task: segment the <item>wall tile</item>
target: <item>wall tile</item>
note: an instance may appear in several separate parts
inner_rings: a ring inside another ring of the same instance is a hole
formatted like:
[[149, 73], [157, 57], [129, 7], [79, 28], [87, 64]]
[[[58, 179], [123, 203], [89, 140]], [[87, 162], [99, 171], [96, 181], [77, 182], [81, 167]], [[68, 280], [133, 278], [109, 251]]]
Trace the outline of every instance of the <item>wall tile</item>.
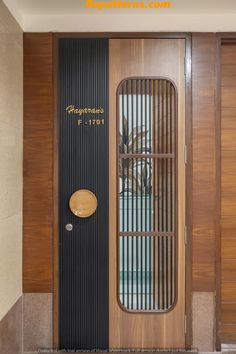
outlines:
[[22, 353], [22, 295], [0, 322], [0, 354], [13, 354]]
[[192, 309], [193, 327], [193, 347], [203, 352], [214, 352], [215, 332], [215, 301], [214, 299], [215, 297], [213, 292], [194, 292], [193, 295]]
[[31, 352], [38, 351], [38, 349], [51, 348], [52, 346], [52, 294], [48, 293], [41, 294], [37, 293], [29, 293], [23, 295], [23, 346], [24, 352]]

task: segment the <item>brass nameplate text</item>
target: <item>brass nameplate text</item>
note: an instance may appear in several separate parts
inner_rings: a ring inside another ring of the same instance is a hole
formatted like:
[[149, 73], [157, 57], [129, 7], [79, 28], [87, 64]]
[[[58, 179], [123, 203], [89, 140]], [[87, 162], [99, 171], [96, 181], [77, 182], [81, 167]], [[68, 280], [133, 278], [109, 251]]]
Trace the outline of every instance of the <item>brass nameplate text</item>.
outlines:
[[104, 108], [100, 107], [97, 108], [93, 107], [87, 107], [83, 108], [77, 107], [74, 105], [70, 105], [66, 107], [66, 111], [69, 115], [74, 114], [81, 116], [81, 115], [88, 114], [103, 114], [104, 112]]

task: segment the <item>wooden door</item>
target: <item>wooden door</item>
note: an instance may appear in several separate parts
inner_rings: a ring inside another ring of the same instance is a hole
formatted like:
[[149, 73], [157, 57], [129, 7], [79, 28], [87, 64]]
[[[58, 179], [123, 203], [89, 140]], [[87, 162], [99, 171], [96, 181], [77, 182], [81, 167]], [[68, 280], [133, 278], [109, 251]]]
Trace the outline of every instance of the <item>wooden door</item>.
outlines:
[[110, 39], [109, 45], [109, 215], [109, 348], [114, 349], [126, 349], [185, 348], [185, 242], [184, 238], [185, 222], [185, 77], [184, 73], [185, 39]]

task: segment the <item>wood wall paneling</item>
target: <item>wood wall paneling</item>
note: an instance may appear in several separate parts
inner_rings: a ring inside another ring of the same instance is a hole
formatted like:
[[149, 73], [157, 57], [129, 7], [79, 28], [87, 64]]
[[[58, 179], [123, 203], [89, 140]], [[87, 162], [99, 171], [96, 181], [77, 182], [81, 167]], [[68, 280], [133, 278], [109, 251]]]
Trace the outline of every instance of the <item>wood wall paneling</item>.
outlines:
[[222, 323], [222, 327], [221, 332], [222, 343], [229, 344], [235, 344], [236, 336], [236, 325], [229, 325]]
[[221, 267], [221, 314], [222, 326], [221, 330], [222, 336], [222, 343], [229, 343], [236, 342], [236, 217], [236, 160], [236, 45], [223, 45], [221, 49], [221, 155], [222, 159], [221, 164], [221, 256], [222, 260]]
[[[52, 58], [53, 46], [53, 34], [24, 34], [24, 41], [24, 241], [23, 282], [24, 292], [51, 292], [52, 286], [52, 264], [53, 184], [53, 66]], [[216, 232], [215, 221], [216, 189], [215, 160], [215, 41], [214, 34], [199, 34], [195, 33], [192, 37], [192, 59], [193, 135], [193, 263], [193, 291], [215, 291], [215, 242]], [[226, 74], [222, 82], [229, 86], [234, 85], [230, 80], [231, 73], [236, 77], [236, 65], [232, 64], [232, 67], [222, 66], [222, 72]], [[225, 279], [235, 272], [231, 265], [226, 262], [221, 266]], [[227, 57], [233, 62], [234, 54], [228, 52]], [[228, 113], [228, 120], [233, 120], [229, 117], [233, 111], [232, 106]], [[226, 180], [233, 179], [229, 175]]]
[[23, 217], [23, 230], [24, 234], [23, 239], [23, 291], [27, 293], [41, 292], [52, 292], [52, 238], [53, 204], [52, 190], [53, 184], [53, 85], [52, 71], [53, 67], [52, 58], [52, 34], [24, 34], [24, 160], [23, 164], [24, 182]]
[[216, 161], [215, 157], [216, 141], [215, 118], [215, 88], [216, 84], [215, 73], [215, 34], [196, 34], [192, 35], [192, 96], [193, 104], [192, 108], [193, 130], [193, 233], [192, 237], [193, 257], [193, 291], [215, 291], [215, 259], [216, 227], [215, 223], [216, 211]]

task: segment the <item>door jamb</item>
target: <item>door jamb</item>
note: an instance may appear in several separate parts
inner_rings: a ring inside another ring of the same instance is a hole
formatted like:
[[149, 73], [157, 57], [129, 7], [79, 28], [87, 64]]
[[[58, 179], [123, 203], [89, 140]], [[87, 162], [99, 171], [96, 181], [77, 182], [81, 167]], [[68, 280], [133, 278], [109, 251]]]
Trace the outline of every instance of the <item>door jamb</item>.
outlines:
[[58, 307], [59, 303], [58, 294], [58, 289], [59, 281], [58, 276], [59, 262], [58, 246], [59, 242], [58, 235], [58, 152], [58, 63], [58, 43], [60, 38], [90, 38], [123, 39], [121, 38], [138, 39], [185, 39], [186, 48], [185, 55], [185, 123], [186, 126], [185, 131], [187, 151], [186, 178], [186, 218], [187, 234], [185, 267], [186, 271], [186, 282], [185, 286], [186, 292], [186, 306], [185, 310], [186, 316], [186, 328], [185, 345], [186, 349], [191, 349], [192, 343], [192, 252], [192, 37], [191, 33], [185, 33], [181, 32], [173, 33], [164, 32], [159, 33], [153, 32], [107, 32], [90, 32], [88, 33], [53, 33], [53, 46], [52, 50], [53, 60], [53, 82], [54, 110], [53, 114], [54, 118], [54, 134], [53, 171], [53, 261], [53, 348], [58, 349], [59, 340], [58, 335], [58, 316], [59, 312]]

